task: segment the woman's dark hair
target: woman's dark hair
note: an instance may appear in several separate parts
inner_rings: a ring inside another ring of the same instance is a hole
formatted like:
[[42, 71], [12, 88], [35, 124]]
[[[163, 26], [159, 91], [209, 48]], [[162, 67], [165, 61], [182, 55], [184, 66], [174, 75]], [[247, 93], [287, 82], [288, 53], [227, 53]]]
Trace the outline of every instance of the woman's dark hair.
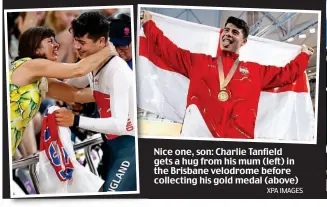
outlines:
[[33, 27], [27, 30], [20, 36], [19, 43], [18, 52], [18, 56], [15, 60], [26, 57], [35, 58], [45, 58], [36, 54], [36, 50], [40, 47], [40, 42], [46, 38], [52, 37], [55, 37], [55, 32], [51, 29], [46, 27], [42, 27], [38, 26], [39, 27]]

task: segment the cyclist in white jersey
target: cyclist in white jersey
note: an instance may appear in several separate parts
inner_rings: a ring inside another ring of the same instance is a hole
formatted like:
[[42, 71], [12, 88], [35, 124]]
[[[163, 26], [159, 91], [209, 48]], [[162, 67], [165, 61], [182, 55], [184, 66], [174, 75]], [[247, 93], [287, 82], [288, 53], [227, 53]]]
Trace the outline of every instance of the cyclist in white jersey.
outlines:
[[[86, 76], [81, 78], [70, 79], [67, 83], [78, 88], [83, 88], [90, 85], [90, 88], [84, 90], [83, 94], [88, 100], [87, 102], [95, 101], [98, 107], [100, 118], [91, 118], [74, 115], [63, 107], [57, 114], [58, 118], [57, 120], [59, 124], [67, 126], [71, 123], [73, 118], [79, 118], [78, 126], [81, 128], [106, 134], [107, 139], [111, 139], [119, 135], [135, 135], [135, 129], [134, 131], [135, 122], [134, 117], [135, 113], [134, 96], [134, 86], [133, 73], [125, 61], [117, 56], [114, 56], [108, 60], [103, 67], [90, 73]], [[71, 119], [60, 119], [60, 115], [65, 112], [66, 113], [71, 113]]]
[[[135, 142], [135, 124], [136, 120], [134, 119], [136, 108], [134, 100], [134, 88], [135, 86], [133, 73], [126, 62], [118, 56], [114, 56], [108, 60], [102, 68], [96, 70], [81, 78], [70, 79], [67, 83], [78, 88], [85, 88], [78, 91], [78, 100], [83, 100], [80, 102], [96, 102], [100, 116], [100, 118], [92, 118], [75, 115], [64, 107], [56, 111], [56, 121], [59, 126], [77, 126], [81, 128], [105, 134], [107, 140], [108, 150], [104, 153], [109, 153], [107, 162], [108, 170], [103, 191], [136, 191]], [[103, 47], [108, 44], [109, 23], [101, 13], [97, 12], [85, 12], [77, 20], [72, 21], [72, 31], [75, 41], [75, 46], [79, 54], [82, 59], [92, 54]], [[90, 84], [90, 89], [85, 87]]]

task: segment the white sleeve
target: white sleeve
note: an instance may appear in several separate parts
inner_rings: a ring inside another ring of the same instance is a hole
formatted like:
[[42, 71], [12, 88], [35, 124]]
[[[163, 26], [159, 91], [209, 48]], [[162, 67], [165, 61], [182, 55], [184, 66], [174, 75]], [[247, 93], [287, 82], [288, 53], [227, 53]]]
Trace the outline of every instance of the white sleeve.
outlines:
[[88, 74], [82, 77], [80, 77], [72, 78], [67, 81], [66, 82], [66, 83], [75, 87], [76, 88], [85, 88], [88, 84], [89, 86]]
[[129, 93], [130, 80], [124, 72], [119, 70], [115, 72], [113, 77], [113, 81], [111, 81], [107, 84], [112, 84], [110, 88], [111, 88], [110, 93], [110, 101], [111, 111], [112, 117], [108, 118], [91, 118], [80, 116], [79, 127], [85, 129], [101, 133], [118, 135], [122, 135], [126, 131], [126, 127], [128, 119], [129, 109]]

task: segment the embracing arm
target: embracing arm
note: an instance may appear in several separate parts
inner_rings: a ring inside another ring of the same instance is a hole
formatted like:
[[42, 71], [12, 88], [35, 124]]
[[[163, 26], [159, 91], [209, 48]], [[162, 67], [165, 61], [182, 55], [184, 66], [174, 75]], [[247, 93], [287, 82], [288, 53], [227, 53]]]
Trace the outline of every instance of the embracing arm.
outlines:
[[72, 86], [60, 81], [53, 79], [48, 79], [48, 89], [47, 96], [56, 99], [66, 102], [71, 103], [71, 102], [80, 103], [86, 103], [93, 102], [95, 101], [93, 97], [92, 92], [90, 88], [78, 89]]
[[77, 88], [86, 88], [89, 84], [88, 75], [86, 75], [82, 77], [77, 77], [66, 80], [65, 83], [66, 83]]
[[79, 77], [83, 76], [92, 71], [100, 67], [112, 56], [118, 54], [111, 43], [110, 45], [93, 54], [83, 59], [77, 63], [59, 63], [44, 59], [34, 59], [26, 62], [19, 67], [19, 70], [14, 71], [15, 77], [13, 75], [13, 80], [15, 83], [14, 78], [21, 83], [26, 84], [33, 82], [37, 80], [41, 77], [65, 79], [75, 77]]

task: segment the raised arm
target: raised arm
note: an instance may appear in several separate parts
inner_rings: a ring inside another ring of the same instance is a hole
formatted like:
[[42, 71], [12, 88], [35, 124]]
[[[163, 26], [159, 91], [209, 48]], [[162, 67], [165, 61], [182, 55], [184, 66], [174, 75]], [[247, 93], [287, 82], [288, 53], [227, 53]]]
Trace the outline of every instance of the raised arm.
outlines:
[[262, 89], [266, 90], [278, 87], [280, 87], [293, 83], [299, 76], [303, 74], [303, 72], [307, 69], [310, 56], [311, 55], [313, 54], [313, 49], [305, 46], [303, 46], [302, 49], [301, 53], [299, 54], [291, 61], [283, 67], [269, 66], [263, 66], [259, 65], [259, 70], [261, 74], [262, 82]]
[[[166, 37], [160, 29], [156, 25], [152, 19], [152, 15], [148, 12], [144, 10], [144, 17], [142, 21], [143, 25], [144, 32], [148, 41], [144, 43], [149, 45], [146, 47], [151, 48], [151, 52], [155, 52], [165, 63], [175, 71], [189, 78], [192, 73], [192, 66], [197, 58], [203, 57], [203, 54], [198, 54], [192, 53], [188, 50], [183, 49], [179, 47]], [[141, 43], [145, 40], [140, 39]]]

